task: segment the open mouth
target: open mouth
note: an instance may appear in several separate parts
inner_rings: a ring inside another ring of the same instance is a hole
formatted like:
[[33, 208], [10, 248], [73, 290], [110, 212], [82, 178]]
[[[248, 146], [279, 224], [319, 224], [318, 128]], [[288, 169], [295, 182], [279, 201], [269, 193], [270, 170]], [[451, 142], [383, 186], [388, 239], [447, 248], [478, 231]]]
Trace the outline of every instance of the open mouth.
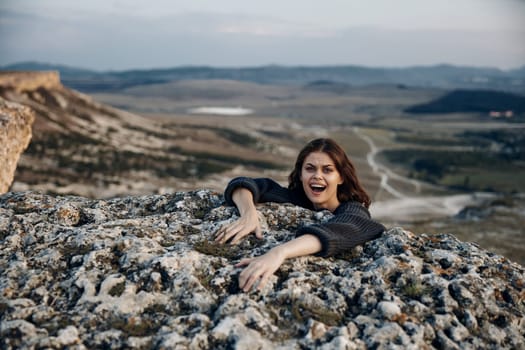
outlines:
[[312, 192], [316, 193], [320, 193], [324, 191], [326, 188], [326, 186], [315, 184], [311, 184], [310, 187], [312, 191]]

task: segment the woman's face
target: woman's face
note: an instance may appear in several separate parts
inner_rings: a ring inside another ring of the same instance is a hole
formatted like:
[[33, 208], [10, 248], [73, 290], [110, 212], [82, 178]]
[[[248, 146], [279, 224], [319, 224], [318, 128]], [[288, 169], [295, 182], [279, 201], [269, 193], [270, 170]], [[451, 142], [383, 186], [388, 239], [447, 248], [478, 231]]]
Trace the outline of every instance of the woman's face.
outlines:
[[326, 153], [322, 152], [312, 152], [304, 160], [301, 170], [301, 180], [305, 194], [312, 203], [316, 209], [327, 209], [333, 212], [340, 205], [337, 195], [337, 189], [338, 185], [342, 184], [343, 180], [334, 163], [330, 156]]

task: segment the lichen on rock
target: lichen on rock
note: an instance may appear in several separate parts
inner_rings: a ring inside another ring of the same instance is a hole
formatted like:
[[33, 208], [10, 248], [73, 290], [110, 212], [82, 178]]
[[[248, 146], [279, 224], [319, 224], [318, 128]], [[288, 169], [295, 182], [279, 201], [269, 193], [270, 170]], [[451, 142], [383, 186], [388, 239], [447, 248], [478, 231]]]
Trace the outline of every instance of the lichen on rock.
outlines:
[[295, 229], [300, 225], [329, 220], [329, 212], [314, 212], [288, 204], [267, 203], [257, 207], [263, 218], [264, 240], [248, 237], [237, 246], [213, 244], [213, 233], [222, 225], [238, 218], [237, 209], [223, 205], [223, 198], [215, 192], [202, 190], [162, 195], [95, 200], [79, 197], [48, 196], [33, 192], [7, 193], [0, 197], [0, 347], [5, 349], [24, 348], [133, 348], [189, 348], [194, 349], [223, 348], [348, 348], [353, 349], [380, 348], [523, 348], [525, 344], [525, 278], [522, 266], [447, 234], [431, 236], [413, 234], [400, 228], [392, 228], [379, 238], [343, 255], [330, 258], [304, 257], [286, 261], [261, 292], [240, 293], [237, 279], [240, 269], [233, 267], [242, 257], [259, 255], [276, 245], [293, 238]]

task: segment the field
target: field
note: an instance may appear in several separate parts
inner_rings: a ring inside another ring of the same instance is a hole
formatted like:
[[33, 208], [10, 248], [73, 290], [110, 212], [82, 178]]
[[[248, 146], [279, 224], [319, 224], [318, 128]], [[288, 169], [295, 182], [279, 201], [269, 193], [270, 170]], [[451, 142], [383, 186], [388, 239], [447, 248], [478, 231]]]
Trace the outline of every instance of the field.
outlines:
[[[343, 143], [350, 155], [358, 162], [365, 178], [372, 177], [365, 161], [371, 146], [356, 134], [356, 126], [360, 135], [370, 138], [378, 149], [378, 159], [397, 173], [440, 187], [445, 190], [506, 192], [525, 192], [525, 181], [515, 175], [524, 173], [522, 150], [525, 143], [524, 124], [493, 120], [487, 114], [473, 113], [437, 114], [429, 115], [404, 113], [407, 108], [436, 99], [447, 92], [439, 89], [422, 89], [392, 86], [347, 87], [343, 92], [304, 86], [273, 86], [231, 81], [183, 81], [173, 83], [130, 88], [117, 94], [93, 94], [98, 100], [173, 126], [219, 127], [231, 134], [229, 139], [251, 138], [251, 143], [268, 143], [265, 147], [284, 146], [297, 150], [304, 141], [320, 135], [332, 137]], [[244, 116], [192, 115], [188, 111], [202, 106], [243, 107], [253, 110], [254, 114]], [[370, 181], [371, 191], [378, 191]]]

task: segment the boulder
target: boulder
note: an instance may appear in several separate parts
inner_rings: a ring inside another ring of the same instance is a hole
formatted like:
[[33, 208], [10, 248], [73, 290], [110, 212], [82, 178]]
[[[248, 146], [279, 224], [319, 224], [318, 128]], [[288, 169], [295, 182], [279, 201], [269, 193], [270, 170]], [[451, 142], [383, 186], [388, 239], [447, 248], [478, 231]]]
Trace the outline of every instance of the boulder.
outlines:
[[0, 189], [0, 193], [4, 193], [8, 191], [13, 180], [17, 164], [21, 154], [26, 149], [30, 142], [32, 134], [32, 126], [35, 117], [31, 109], [16, 103], [4, 100], [0, 96]]
[[314, 212], [288, 204], [267, 203], [258, 207], [263, 217], [264, 238], [260, 240], [250, 236], [236, 246], [214, 244], [212, 235], [220, 226], [238, 218], [237, 209], [224, 205], [222, 196], [208, 190], [161, 195], [94, 200], [81, 197], [52, 196], [31, 192], [11, 192], [0, 196], [0, 349], [63, 348], [81, 349], [104, 348], [114, 349], [175, 348], [206, 349], [264, 349], [268, 348], [375, 349], [521, 348], [525, 347], [525, 276], [523, 267], [470, 243], [460, 241], [450, 234], [416, 235], [401, 228], [391, 228], [379, 238], [342, 255], [330, 258], [302, 257], [286, 261], [261, 292], [242, 293], [238, 287], [239, 268], [233, 267], [241, 258], [259, 255], [276, 245], [291, 239], [299, 225], [327, 221], [332, 215], [328, 212]]

